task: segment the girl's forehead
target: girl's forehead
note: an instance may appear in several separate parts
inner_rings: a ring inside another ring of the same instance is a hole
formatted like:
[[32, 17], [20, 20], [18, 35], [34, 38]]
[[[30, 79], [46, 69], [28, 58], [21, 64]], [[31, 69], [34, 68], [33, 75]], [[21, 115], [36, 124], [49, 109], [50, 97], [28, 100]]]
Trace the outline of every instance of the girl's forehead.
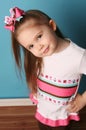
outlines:
[[28, 32], [29, 35], [34, 35], [39, 32], [39, 31], [43, 29], [43, 25], [33, 24], [29, 25], [28, 25], [21, 28], [19, 35], [22, 34], [26, 34], [26, 36]]
[[27, 22], [21, 25], [17, 31], [17, 36], [20, 36], [18, 35], [23, 34], [23, 32], [27, 34], [27, 33], [31, 35], [32, 33], [32, 35], [40, 31], [40, 30], [44, 30], [44, 27], [49, 25], [45, 24], [41, 24], [37, 22], [36, 22], [33, 20], [32, 19], [29, 23], [27, 20]]
[[[44, 24], [48, 25], [50, 23], [48, 22], [47, 22], [39, 20], [34, 19], [30, 19], [26, 21], [24, 21], [26, 22], [21, 25], [20, 26], [17, 30], [17, 34], [21, 33], [22, 30], [24, 29], [31, 28], [37, 26], [46, 25]], [[20, 33], [18, 33], [18, 32], [19, 32]]]
[[22, 30], [29, 28], [36, 25], [36, 21], [35, 21], [31, 19], [32, 20], [28, 20], [24, 23], [18, 28], [17, 33], [18, 35], [18, 31], [20, 34]]

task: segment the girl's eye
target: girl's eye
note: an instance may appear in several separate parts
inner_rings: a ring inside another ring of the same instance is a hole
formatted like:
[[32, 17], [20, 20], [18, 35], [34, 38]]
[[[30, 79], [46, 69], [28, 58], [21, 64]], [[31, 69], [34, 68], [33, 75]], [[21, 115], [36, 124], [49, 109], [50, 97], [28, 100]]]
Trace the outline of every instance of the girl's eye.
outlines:
[[32, 49], [34, 45], [32, 43], [29, 47], [29, 49]]
[[38, 35], [37, 39], [39, 39], [43, 36], [41, 35], [42, 34]]

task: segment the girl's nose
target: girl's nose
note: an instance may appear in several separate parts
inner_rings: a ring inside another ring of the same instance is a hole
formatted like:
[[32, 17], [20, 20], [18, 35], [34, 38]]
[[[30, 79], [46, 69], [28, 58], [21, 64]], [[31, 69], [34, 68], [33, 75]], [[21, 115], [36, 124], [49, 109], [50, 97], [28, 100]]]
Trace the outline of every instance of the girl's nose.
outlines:
[[39, 50], [42, 50], [44, 46], [45, 45], [41, 44], [39, 46]]

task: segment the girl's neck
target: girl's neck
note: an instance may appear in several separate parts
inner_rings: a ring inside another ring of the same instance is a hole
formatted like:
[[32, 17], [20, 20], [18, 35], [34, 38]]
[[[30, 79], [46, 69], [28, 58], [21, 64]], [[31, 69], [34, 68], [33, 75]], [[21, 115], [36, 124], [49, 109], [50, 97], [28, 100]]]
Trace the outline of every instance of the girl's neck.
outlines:
[[62, 51], [67, 48], [70, 44], [70, 41], [67, 39], [63, 39], [58, 37], [57, 41], [58, 45], [57, 43], [57, 48], [55, 52], [56, 53], [58, 53]]

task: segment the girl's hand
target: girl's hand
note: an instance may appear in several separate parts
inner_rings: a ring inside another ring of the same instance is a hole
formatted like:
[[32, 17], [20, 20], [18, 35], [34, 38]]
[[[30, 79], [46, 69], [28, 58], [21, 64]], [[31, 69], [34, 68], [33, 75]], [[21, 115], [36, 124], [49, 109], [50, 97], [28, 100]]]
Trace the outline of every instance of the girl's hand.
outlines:
[[84, 100], [86, 100], [83, 95], [77, 94], [77, 95], [74, 100], [68, 103], [68, 106], [67, 111], [71, 113], [73, 112], [77, 112], [81, 110], [86, 104], [86, 101]]

